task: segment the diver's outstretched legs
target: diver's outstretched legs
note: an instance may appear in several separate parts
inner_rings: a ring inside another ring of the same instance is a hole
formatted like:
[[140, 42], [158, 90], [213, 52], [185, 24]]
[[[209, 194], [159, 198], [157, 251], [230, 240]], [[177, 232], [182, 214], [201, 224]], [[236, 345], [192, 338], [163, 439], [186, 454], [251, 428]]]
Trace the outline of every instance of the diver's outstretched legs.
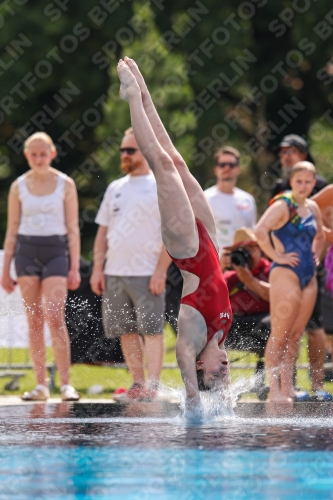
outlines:
[[151, 126], [157, 139], [161, 146], [171, 158], [181, 178], [192, 207], [195, 218], [199, 219], [204, 225], [217, 248], [217, 243], [215, 221], [209, 204], [204, 194], [200, 185], [190, 172], [184, 160], [173, 144], [157, 112], [144, 79], [137, 65], [133, 59], [125, 57], [125, 61], [128, 65], [133, 73], [136, 79], [141, 91], [143, 106]]
[[161, 226], [163, 242], [171, 255], [177, 258], [186, 258], [196, 255], [199, 243], [198, 235], [193, 211], [181, 178], [169, 154], [164, 150], [159, 142], [149, 121], [143, 106], [141, 91], [135, 77], [130, 68], [124, 61], [120, 60], [118, 64], [117, 69], [121, 84], [120, 93], [123, 100], [129, 101], [132, 127], [134, 135], [139, 148], [153, 171], [156, 179], [158, 196], [158, 200], [161, 218]]

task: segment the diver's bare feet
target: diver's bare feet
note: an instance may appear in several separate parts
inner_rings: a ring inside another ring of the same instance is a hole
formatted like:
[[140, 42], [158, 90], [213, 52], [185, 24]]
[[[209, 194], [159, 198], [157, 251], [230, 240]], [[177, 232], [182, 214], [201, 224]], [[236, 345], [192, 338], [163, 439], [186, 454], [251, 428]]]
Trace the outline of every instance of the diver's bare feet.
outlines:
[[124, 100], [128, 102], [131, 97], [137, 95], [141, 92], [138, 84], [134, 75], [129, 67], [123, 60], [119, 60], [117, 68], [118, 75], [121, 83], [120, 88], [120, 97]]
[[148, 89], [144, 79], [140, 71], [136, 62], [132, 59], [125, 56], [124, 60], [127, 63], [135, 77], [137, 81], [141, 91], [143, 95], [147, 93]]

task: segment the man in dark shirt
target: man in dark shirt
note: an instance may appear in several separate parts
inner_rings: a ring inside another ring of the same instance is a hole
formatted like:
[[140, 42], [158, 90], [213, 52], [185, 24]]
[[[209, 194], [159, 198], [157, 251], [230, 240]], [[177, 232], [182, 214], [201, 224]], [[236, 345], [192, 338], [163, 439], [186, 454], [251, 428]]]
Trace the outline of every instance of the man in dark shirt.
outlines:
[[239, 252], [238, 257], [242, 260], [242, 255], [246, 256], [240, 266], [233, 263], [233, 269], [223, 273], [229, 292], [230, 301], [233, 313], [233, 323], [226, 340], [226, 347], [249, 351], [262, 355], [269, 335], [269, 285], [268, 280], [271, 263], [263, 257], [252, 229], [243, 227], [237, 230], [234, 237], [234, 245], [225, 248], [223, 252], [228, 252], [231, 256], [232, 261], [234, 261], [235, 251]]
[[[318, 291], [317, 299], [312, 316], [307, 326], [307, 330], [309, 337], [308, 344], [311, 379], [313, 392], [318, 395], [319, 400], [324, 394], [323, 387], [323, 373], [325, 358], [325, 332], [321, 325], [323, 325], [321, 311], [321, 294], [323, 274], [323, 268], [321, 264], [317, 269]], [[314, 163], [313, 159], [310, 153], [307, 141], [300, 136], [295, 134], [291, 134], [284, 137], [279, 146], [279, 157], [282, 170], [283, 179], [278, 180], [271, 194], [271, 198], [284, 191], [290, 190], [289, 175], [291, 169], [297, 162], [306, 160]], [[326, 181], [322, 176], [316, 174], [316, 183], [314, 188], [310, 195], [312, 196], [328, 185]]]

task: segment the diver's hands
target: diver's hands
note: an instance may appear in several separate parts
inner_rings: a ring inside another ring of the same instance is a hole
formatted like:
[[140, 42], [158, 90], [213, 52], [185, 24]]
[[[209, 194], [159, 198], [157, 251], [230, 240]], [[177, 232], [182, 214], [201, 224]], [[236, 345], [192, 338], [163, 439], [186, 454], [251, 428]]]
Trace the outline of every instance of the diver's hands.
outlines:
[[194, 421], [198, 421], [202, 420], [203, 416], [203, 408], [201, 402], [199, 392], [197, 395], [191, 398], [189, 397], [186, 398], [185, 407], [185, 416], [187, 420]]
[[293, 252], [281, 254], [278, 253], [276, 258], [274, 259], [277, 264], [284, 265], [288, 265], [294, 268], [298, 266], [300, 262], [300, 259], [298, 254], [294, 252]]

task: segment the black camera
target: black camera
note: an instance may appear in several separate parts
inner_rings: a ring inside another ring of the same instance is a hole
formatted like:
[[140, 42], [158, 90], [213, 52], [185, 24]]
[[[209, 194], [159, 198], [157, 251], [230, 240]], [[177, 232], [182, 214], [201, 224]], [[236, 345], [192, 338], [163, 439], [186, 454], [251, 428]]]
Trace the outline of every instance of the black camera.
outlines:
[[237, 266], [245, 267], [246, 264], [251, 270], [252, 266], [252, 260], [251, 253], [244, 247], [238, 247], [238, 248], [230, 253], [230, 255], [231, 263]]

